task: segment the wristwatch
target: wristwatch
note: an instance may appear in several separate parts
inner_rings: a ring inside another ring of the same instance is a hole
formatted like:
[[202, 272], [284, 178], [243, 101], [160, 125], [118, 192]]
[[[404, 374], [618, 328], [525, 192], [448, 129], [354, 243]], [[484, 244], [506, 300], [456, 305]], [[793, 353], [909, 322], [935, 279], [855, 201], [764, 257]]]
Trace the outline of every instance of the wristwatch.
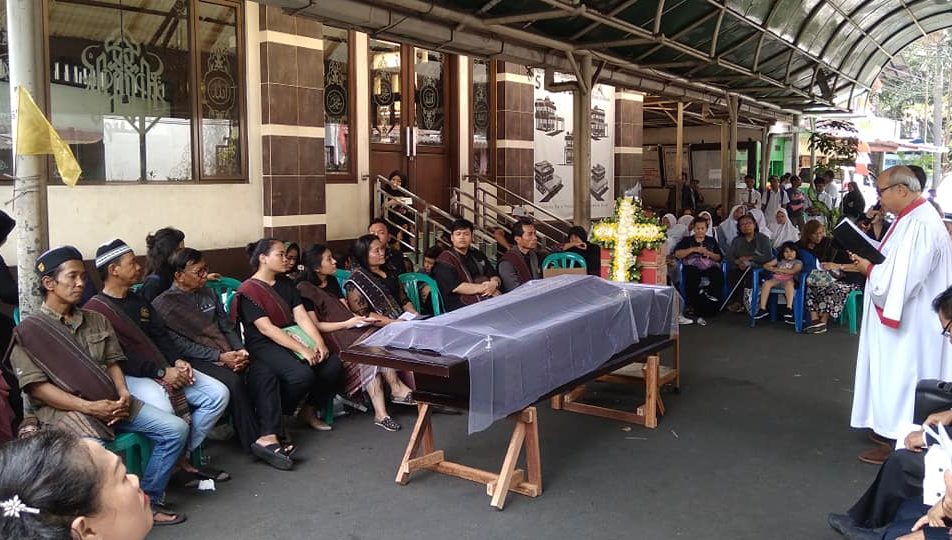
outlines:
[[160, 367], [157, 371], [157, 377], [155, 378], [164, 378], [164, 376], [166, 373], [166, 369]]

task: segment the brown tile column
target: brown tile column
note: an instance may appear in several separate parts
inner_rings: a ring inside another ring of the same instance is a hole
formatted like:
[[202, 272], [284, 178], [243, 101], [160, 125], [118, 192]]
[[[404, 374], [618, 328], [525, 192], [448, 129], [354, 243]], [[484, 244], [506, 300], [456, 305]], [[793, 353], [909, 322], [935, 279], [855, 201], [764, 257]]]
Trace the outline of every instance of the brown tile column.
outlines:
[[[498, 184], [528, 200], [533, 201], [533, 163], [534, 81], [526, 72], [525, 66], [507, 62], [497, 62], [496, 92], [497, 92], [495, 168], [496, 179]], [[500, 195], [499, 201], [503, 204], [516, 205], [518, 201], [509, 201]]]
[[616, 92], [615, 111], [615, 153], [614, 160], [615, 190], [616, 196], [622, 196], [624, 192], [634, 186], [642, 177], [643, 165], [642, 161], [644, 128], [643, 117], [643, 94], [620, 90]]
[[263, 226], [265, 235], [296, 242], [303, 246], [326, 240], [326, 222], [323, 113], [323, 58], [322, 25], [316, 20], [290, 16], [278, 7], [260, 5], [259, 12], [262, 118], [261, 127], [263, 190]]

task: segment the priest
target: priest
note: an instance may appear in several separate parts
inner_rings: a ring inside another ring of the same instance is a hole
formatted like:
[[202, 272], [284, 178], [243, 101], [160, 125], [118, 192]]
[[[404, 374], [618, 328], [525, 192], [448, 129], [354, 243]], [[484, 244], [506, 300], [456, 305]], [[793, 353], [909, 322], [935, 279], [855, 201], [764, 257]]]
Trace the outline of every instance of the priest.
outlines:
[[876, 265], [853, 253], [851, 258], [867, 276], [864, 299], [863, 320], [857, 359], [851, 423], [852, 427], [872, 429], [879, 445], [860, 454], [860, 461], [879, 465], [886, 459], [902, 426], [912, 422], [916, 382], [923, 378], [952, 379], [952, 347], [936, 324], [930, 302], [952, 283], [952, 246], [939, 216], [921, 195], [921, 188], [915, 174], [904, 165], [886, 169], [877, 180], [877, 191], [883, 208], [898, 216], [878, 246], [886, 260]]

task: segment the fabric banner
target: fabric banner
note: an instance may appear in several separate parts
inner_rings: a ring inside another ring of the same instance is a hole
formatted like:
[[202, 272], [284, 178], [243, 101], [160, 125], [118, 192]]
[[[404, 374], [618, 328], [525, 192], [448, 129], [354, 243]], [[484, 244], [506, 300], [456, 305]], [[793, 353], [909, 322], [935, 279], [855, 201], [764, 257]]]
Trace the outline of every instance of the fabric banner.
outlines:
[[[573, 180], [576, 142], [575, 137], [573, 92], [549, 92], [544, 89], [544, 70], [535, 69], [533, 73], [535, 82], [534, 105], [534, 203], [562, 218], [569, 219], [573, 218]], [[592, 91], [591, 110], [591, 174], [590, 189], [592, 197], [591, 212], [592, 218], [610, 217], [614, 207], [614, 159], [615, 135], [614, 130], [615, 88], [605, 85], [595, 85]], [[563, 82], [575, 80], [567, 76], [555, 73], [555, 82]]]
[[532, 281], [511, 292], [431, 319], [388, 325], [361, 343], [368, 346], [424, 350], [468, 359], [470, 375], [469, 433], [478, 432], [487, 428], [495, 421], [527, 407], [549, 392], [598, 368], [613, 356], [647, 336], [677, 334], [678, 296], [672, 287], [610, 282], [594, 276], [563, 275], [554, 278]]

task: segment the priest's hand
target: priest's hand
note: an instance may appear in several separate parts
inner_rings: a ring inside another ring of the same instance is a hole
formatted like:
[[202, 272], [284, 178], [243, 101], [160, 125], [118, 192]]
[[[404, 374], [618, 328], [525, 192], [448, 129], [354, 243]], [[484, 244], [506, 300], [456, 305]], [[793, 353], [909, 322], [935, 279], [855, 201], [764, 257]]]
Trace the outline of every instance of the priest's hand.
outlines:
[[952, 425], [952, 411], [942, 411], [929, 415], [923, 424], [931, 426], [939, 425], [948, 426]]
[[872, 264], [870, 261], [851, 252], [848, 252], [851, 259], [854, 265], [858, 268], [860, 272], [864, 274], [868, 274], [870, 267], [871, 269]]

